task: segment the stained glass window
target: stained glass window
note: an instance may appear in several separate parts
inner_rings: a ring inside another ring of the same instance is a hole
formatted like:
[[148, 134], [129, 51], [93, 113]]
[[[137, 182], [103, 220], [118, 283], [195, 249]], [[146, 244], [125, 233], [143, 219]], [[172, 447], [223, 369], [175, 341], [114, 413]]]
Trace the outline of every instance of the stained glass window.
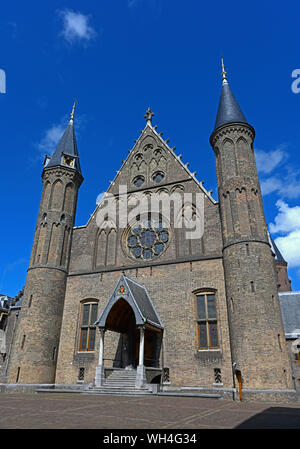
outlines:
[[134, 180], [133, 182], [136, 187], [139, 187], [144, 183], [145, 179], [143, 176], [137, 176]]
[[163, 221], [159, 219], [151, 219], [147, 218], [143, 220], [139, 220], [139, 222], [130, 228], [127, 237], [127, 246], [130, 253], [133, 257], [148, 260], [158, 257], [167, 249], [170, 237], [169, 229]]
[[152, 178], [154, 182], [159, 183], [164, 179], [164, 174], [161, 172], [156, 172], [153, 176]]

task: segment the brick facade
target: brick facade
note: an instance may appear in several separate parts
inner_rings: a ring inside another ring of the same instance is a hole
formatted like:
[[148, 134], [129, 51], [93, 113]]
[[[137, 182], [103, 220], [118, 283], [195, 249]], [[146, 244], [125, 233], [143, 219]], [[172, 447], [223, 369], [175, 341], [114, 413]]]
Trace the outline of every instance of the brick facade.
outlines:
[[[210, 138], [215, 152], [220, 203], [215, 201], [151, 125], [147, 123], [146, 127], [112, 182], [108, 192], [115, 196], [116, 222], [108, 222], [99, 205], [85, 226], [73, 228], [78, 190], [82, 180], [81, 174], [69, 167], [45, 167], [43, 174], [43, 190], [19, 323], [9, 365], [9, 383], [32, 384], [51, 383], [70, 385], [81, 381], [93, 383], [99, 355], [99, 335], [97, 331], [95, 345], [90, 351], [80, 351], [81, 325], [84, 304], [98, 303], [98, 317], [104, 309], [122, 273], [145, 286], [164, 325], [163, 340], [159, 355], [160, 367], [170, 369], [170, 388], [190, 387], [210, 390], [216, 388], [230, 391], [236, 381], [234, 367], [242, 373], [244, 389], [256, 395], [267, 389], [284, 396], [284, 391], [293, 389], [290, 361], [286, 349], [277, 293], [277, 284], [274, 261], [269, 244], [253, 150], [254, 129], [244, 124], [231, 124], [221, 127]], [[169, 237], [161, 255], [152, 259], [135, 258], [128, 245], [127, 238], [130, 228], [121, 226], [119, 221], [125, 203], [134, 220], [135, 197], [140, 191], [150, 196], [154, 193], [176, 194], [183, 199], [186, 193], [192, 194], [189, 206], [194, 214], [198, 213], [195, 203], [196, 194], [202, 197], [204, 208], [204, 235], [194, 240], [186, 239], [184, 230], [177, 227], [178, 214], [172, 203], [167, 221]], [[216, 302], [218, 347], [213, 349], [199, 349], [196, 296], [202, 292], [214, 293]], [[123, 342], [121, 334], [107, 330], [105, 334], [104, 365], [110, 369], [118, 363]], [[156, 173], [163, 177], [158, 184], [155, 180]], [[128, 193], [120, 195], [120, 189], [125, 187]], [[142, 179], [141, 186], [135, 183], [138, 177]]]

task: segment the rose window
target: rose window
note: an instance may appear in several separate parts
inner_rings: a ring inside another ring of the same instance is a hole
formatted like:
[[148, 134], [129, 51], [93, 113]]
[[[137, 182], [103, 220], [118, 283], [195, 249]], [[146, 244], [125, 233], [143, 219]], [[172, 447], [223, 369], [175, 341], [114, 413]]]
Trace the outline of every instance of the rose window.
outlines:
[[161, 220], [152, 220], [146, 219], [141, 221], [137, 221], [135, 225], [130, 227], [127, 236], [126, 242], [129, 253], [135, 258], [148, 260], [157, 258], [167, 249], [170, 238], [169, 227]]

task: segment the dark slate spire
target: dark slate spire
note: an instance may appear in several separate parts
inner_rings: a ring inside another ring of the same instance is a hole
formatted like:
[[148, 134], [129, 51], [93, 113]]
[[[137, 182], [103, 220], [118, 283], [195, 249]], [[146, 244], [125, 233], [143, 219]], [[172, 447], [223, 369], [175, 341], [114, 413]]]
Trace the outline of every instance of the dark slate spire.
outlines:
[[67, 166], [76, 170], [81, 174], [81, 170], [80, 165], [77, 145], [75, 132], [74, 127], [74, 119], [75, 101], [70, 116], [70, 120], [66, 129], [58, 144], [56, 149], [52, 156], [53, 157], [46, 156], [45, 164], [45, 168], [57, 166]]
[[282, 254], [277, 246], [269, 233], [268, 232], [270, 247], [271, 245], [271, 249], [275, 256], [275, 260], [279, 262], [286, 263], [286, 262]]
[[215, 126], [215, 129], [225, 124], [230, 123], [236, 122], [247, 123], [246, 119], [239, 106], [231, 90], [227, 80], [223, 62], [223, 57], [222, 60], [222, 86], [221, 93]]

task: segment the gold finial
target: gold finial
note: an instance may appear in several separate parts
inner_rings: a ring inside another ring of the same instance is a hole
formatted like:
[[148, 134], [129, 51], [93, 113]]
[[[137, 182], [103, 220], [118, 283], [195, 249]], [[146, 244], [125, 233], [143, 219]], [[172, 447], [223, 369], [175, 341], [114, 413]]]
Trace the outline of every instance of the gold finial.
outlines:
[[70, 122], [73, 122], [74, 121], [74, 117], [75, 109], [76, 104], [78, 104], [78, 102], [79, 101], [75, 100], [74, 101], [71, 114], [70, 115]]
[[221, 61], [222, 71], [221, 76], [222, 74], [222, 80], [223, 84], [226, 84], [228, 82], [226, 77], [226, 73], [227, 73], [225, 70], [223, 58], [222, 56]]

